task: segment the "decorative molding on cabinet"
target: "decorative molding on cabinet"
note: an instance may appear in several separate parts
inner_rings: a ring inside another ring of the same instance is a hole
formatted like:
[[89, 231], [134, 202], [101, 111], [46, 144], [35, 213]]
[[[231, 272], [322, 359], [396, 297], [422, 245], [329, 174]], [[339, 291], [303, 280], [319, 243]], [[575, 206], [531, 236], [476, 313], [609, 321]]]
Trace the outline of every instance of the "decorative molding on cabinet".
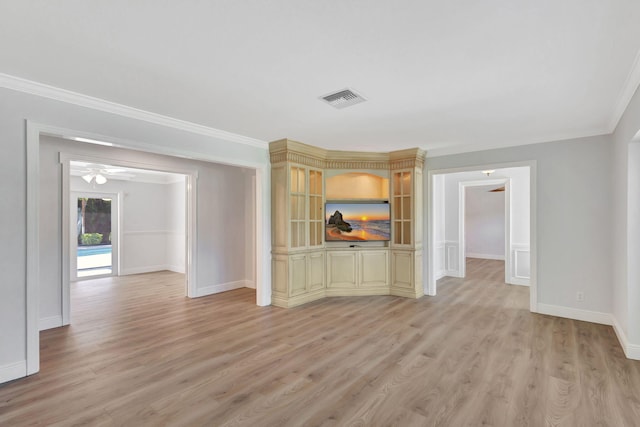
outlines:
[[379, 170], [417, 168], [423, 169], [426, 155], [426, 151], [416, 148], [384, 153], [358, 152], [327, 150], [286, 139], [271, 142], [269, 146], [271, 164], [275, 165], [285, 162], [289, 162], [321, 169], [360, 169]]

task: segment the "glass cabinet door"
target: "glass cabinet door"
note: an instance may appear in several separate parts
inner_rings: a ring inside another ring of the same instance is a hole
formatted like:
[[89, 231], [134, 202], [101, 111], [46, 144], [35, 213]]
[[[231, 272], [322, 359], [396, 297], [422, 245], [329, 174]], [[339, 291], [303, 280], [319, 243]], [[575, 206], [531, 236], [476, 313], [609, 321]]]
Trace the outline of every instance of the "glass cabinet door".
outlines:
[[306, 247], [306, 206], [305, 202], [306, 196], [306, 183], [305, 168], [291, 167], [290, 178], [290, 248]]
[[323, 242], [323, 228], [324, 224], [323, 211], [323, 171], [310, 169], [309, 172], [309, 246], [321, 246]]
[[392, 195], [393, 221], [393, 243], [399, 245], [408, 245], [412, 244], [412, 235], [411, 231], [412, 223], [412, 208], [411, 175], [411, 171], [399, 171], [393, 173]]

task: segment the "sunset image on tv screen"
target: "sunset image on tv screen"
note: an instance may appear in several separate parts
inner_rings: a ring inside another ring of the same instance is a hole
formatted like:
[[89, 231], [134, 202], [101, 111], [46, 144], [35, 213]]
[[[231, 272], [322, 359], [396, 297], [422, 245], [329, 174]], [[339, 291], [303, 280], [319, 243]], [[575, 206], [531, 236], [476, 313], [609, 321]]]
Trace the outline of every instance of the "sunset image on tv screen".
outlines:
[[390, 240], [390, 215], [389, 204], [385, 203], [327, 203], [325, 209], [325, 222], [326, 226], [325, 231], [325, 241], [386, 241]]

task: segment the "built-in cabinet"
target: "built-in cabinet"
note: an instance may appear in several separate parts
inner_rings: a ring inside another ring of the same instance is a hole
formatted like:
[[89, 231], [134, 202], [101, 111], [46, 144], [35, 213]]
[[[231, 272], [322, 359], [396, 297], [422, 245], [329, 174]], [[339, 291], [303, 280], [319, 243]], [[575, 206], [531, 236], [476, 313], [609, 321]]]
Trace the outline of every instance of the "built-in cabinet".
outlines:
[[[372, 295], [396, 295], [416, 298], [424, 294], [421, 274], [422, 172], [425, 153], [417, 148], [389, 153], [368, 153], [329, 151], [288, 140], [281, 140], [269, 144], [272, 168], [272, 303], [277, 306], [291, 307], [329, 296]], [[391, 218], [391, 236], [389, 242], [364, 242], [354, 245], [347, 242], [324, 242], [326, 192], [331, 195], [331, 200], [375, 200], [390, 204]]]
[[378, 294], [389, 294], [390, 275], [389, 270], [389, 249], [364, 249], [352, 250], [333, 249], [327, 252], [327, 296], [338, 295], [344, 295], [343, 290], [351, 290], [350, 294], [363, 294], [367, 295]]

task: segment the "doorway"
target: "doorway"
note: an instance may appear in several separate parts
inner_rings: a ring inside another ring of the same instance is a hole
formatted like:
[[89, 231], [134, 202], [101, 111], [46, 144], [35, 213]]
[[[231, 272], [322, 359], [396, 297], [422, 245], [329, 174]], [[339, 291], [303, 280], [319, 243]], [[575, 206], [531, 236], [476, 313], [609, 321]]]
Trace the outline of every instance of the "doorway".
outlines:
[[[431, 170], [427, 174], [428, 202], [427, 226], [429, 231], [425, 294], [436, 295], [438, 280], [444, 276], [463, 278], [466, 273], [466, 259], [468, 251], [486, 258], [486, 253], [469, 251], [468, 243], [465, 234], [465, 197], [467, 190], [488, 185], [492, 186], [491, 190], [500, 190], [504, 195], [504, 258], [505, 262], [504, 283], [529, 287], [530, 311], [537, 311], [536, 279], [536, 250], [535, 161], [496, 165], [476, 166], [455, 169]], [[490, 257], [494, 259], [502, 255], [497, 253]]]
[[[476, 181], [465, 181], [459, 183], [458, 206], [459, 272], [455, 277], [466, 277], [466, 257], [498, 259], [501, 254], [504, 261], [505, 283], [511, 283], [511, 267], [510, 258], [505, 255], [511, 253], [511, 211], [510, 207], [511, 189], [511, 180], [507, 178], [501, 178]], [[496, 200], [488, 204], [476, 203], [484, 197], [477, 197], [485, 192], [493, 196]], [[489, 231], [489, 234], [500, 234], [498, 243], [493, 235], [478, 235], [483, 231]], [[496, 246], [502, 245], [501, 249], [487, 243], [494, 241]], [[502, 229], [496, 229], [496, 221]], [[488, 220], [487, 214], [492, 217]], [[501, 209], [502, 215], [498, 214]]]
[[118, 275], [118, 212], [118, 194], [110, 193], [88, 193], [72, 192], [70, 200], [71, 204], [70, 226], [71, 234], [70, 239], [71, 261], [70, 272], [72, 281], [102, 277], [114, 276]]

